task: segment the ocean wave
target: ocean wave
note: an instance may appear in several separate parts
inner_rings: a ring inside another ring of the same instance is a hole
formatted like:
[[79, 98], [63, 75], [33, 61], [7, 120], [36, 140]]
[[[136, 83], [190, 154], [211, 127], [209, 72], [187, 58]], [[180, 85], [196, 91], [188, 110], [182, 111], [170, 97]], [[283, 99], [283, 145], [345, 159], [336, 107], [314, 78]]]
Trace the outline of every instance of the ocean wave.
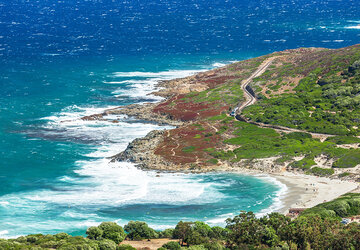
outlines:
[[359, 25], [354, 25], [356, 26], [352, 25], [354, 26], [346, 26], [345, 29], [360, 29], [360, 23]]
[[262, 179], [277, 186], [279, 189], [274, 193], [276, 194], [266, 197], [272, 199], [272, 203], [269, 207], [264, 209], [257, 213], [256, 214], [257, 217], [261, 217], [271, 213], [274, 212], [279, 212], [283, 207], [284, 209], [284, 204], [282, 200], [286, 195], [288, 191], [288, 187], [283, 183], [276, 179], [276, 178], [265, 175], [258, 175], [257, 177]]
[[122, 78], [130, 78], [128, 77], [135, 78], [157, 78], [165, 80], [168, 79], [172, 79], [185, 77], [201, 72], [208, 70], [206, 69], [200, 69], [198, 70], [174, 70], [155, 72], [142, 72], [138, 71], [130, 72], [116, 72], [112, 74], [113, 77]]

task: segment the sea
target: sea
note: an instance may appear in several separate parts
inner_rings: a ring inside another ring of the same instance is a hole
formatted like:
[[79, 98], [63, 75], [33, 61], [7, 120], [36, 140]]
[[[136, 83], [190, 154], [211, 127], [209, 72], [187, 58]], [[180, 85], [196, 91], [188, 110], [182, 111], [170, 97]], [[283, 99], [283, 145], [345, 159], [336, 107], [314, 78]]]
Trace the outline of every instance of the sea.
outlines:
[[51, 234], [65, 232], [74, 235], [84, 235], [87, 227], [97, 225], [103, 221], [115, 221], [122, 226], [131, 220], [145, 221], [152, 227], [159, 230], [175, 226], [179, 220], [190, 221], [200, 220], [212, 225], [225, 225], [225, 219], [236, 215], [243, 211], [253, 211], [258, 215], [280, 210], [284, 206], [282, 199], [288, 192], [287, 186], [268, 176], [251, 176], [229, 173], [188, 174], [180, 173], [160, 173], [140, 170], [128, 162], [110, 163], [110, 157], [124, 150], [133, 139], [144, 136], [152, 130], [172, 128], [117, 115], [118, 123], [102, 121], [83, 121], [81, 117], [102, 112], [107, 109], [130, 104], [161, 101], [160, 97], [151, 95], [158, 81], [183, 77], [238, 61], [282, 50], [303, 47], [317, 47], [338, 48], [360, 43], [360, 5], [358, 0], [212, 0], [0, 0], [0, 238], [10, 238], [33, 233]]

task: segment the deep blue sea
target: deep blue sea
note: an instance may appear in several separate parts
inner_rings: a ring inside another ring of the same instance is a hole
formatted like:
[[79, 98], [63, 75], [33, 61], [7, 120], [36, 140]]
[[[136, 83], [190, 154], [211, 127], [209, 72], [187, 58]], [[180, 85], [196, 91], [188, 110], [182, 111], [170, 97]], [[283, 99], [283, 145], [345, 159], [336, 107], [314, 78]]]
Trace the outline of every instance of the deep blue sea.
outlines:
[[135, 103], [160, 101], [158, 97], [147, 95], [155, 89], [156, 81], [181, 77], [236, 61], [286, 49], [311, 46], [337, 48], [360, 43], [360, 5], [358, 0], [253, 0], [175, 0], [112, 1], [108, 0], [0, 0], [0, 238], [32, 233], [55, 233], [64, 231], [76, 235], [83, 235], [87, 227], [105, 221], [115, 221], [122, 225], [131, 220], [143, 220], [158, 230], [173, 226], [180, 220], [202, 220], [213, 225], [223, 224], [225, 218], [237, 214], [242, 210], [251, 210], [261, 214], [281, 208], [281, 198], [286, 192], [286, 186], [269, 177], [254, 177], [232, 174], [160, 174], [141, 171], [129, 163], [109, 163], [109, 157], [125, 149], [130, 140], [146, 135], [152, 129], [170, 129], [125, 117], [115, 117], [120, 123], [78, 120], [83, 116], [100, 112], [108, 108]]

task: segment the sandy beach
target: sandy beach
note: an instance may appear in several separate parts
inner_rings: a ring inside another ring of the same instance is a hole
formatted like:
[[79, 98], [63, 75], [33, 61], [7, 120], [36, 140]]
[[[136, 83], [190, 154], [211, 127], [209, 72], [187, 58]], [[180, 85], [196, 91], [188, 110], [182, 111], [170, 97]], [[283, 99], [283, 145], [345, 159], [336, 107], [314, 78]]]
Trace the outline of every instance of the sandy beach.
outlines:
[[287, 214], [290, 208], [309, 208], [325, 202], [333, 200], [346, 193], [353, 192], [360, 193], [360, 184], [354, 181], [345, 181], [338, 179], [333, 179], [325, 177], [320, 177], [299, 173], [284, 171], [280, 173], [267, 173], [263, 171], [252, 169], [233, 169], [225, 168], [224, 171], [231, 172], [254, 176], [269, 176], [286, 185], [288, 189], [285, 195], [281, 196], [280, 199], [282, 203], [282, 208], [274, 212], [281, 212], [279, 213]]
[[346, 181], [342, 181], [338, 179], [332, 179], [324, 177], [319, 177], [302, 174], [293, 173], [289, 172], [285, 172], [280, 174], [272, 174], [271, 176], [283, 183], [288, 187], [288, 191], [285, 197], [281, 199], [284, 206], [281, 212], [286, 214], [290, 208], [309, 208], [321, 203], [333, 200], [346, 193], [355, 191], [358, 187], [358, 184], [355, 182]]

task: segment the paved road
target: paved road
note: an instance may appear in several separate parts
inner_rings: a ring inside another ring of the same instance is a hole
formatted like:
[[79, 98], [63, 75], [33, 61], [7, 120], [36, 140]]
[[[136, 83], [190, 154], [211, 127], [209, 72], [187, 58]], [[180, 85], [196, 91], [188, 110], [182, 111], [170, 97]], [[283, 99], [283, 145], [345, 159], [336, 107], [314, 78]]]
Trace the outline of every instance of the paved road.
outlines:
[[265, 60], [252, 75], [241, 83], [241, 87], [245, 95], [245, 97], [246, 101], [240, 104], [232, 110], [231, 115], [235, 116], [240, 113], [246, 107], [255, 103], [256, 101], [256, 97], [251, 94], [246, 88], [251, 81], [265, 72], [266, 70], [277, 57], [272, 57]]

